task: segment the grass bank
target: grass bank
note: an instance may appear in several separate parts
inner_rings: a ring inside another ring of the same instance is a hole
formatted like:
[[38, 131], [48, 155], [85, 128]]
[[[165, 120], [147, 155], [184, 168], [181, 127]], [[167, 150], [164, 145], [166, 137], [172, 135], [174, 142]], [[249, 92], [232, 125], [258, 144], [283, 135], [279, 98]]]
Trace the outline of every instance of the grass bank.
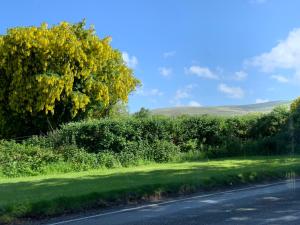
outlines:
[[0, 223], [8, 222], [17, 219], [25, 217], [32, 217], [37, 218], [51, 216], [69, 212], [74, 212], [87, 209], [107, 206], [113, 204], [122, 204], [129, 201], [142, 200], [147, 200], [153, 196], [157, 197], [181, 193], [190, 193], [199, 190], [207, 190], [218, 187], [230, 186], [280, 178], [288, 178], [291, 173], [297, 175], [300, 173], [300, 156], [278, 156], [274, 157], [255, 157], [223, 159], [210, 161], [155, 164], [129, 168], [123, 168], [104, 170], [105, 169], [82, 172], [53, 175], [29, 177], [13, 178], [0, 178]]

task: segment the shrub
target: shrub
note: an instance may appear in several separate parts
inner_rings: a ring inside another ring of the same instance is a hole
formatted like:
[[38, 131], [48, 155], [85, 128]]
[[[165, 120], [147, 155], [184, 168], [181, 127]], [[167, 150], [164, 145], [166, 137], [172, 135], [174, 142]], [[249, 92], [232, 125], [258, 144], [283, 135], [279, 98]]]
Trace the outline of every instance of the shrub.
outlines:
[[198, 141], [198, 145], [202, 144], [211, 145], [218, 145], [222, 139], [222, 131], [224, 120], [224, 118], [220, 117], [215, 117], [209, 116], [203, 115], [205, 116], [200, 116], [186, 117], [182, 118], [179, 122], [179, 135], [178, 133], [179, 138], [178, 138], [181, 142], [185, 142], [193, 139]]
[[[109, 118], [69, 123], [61, 126], [61, 128], [50, 133], [46, 136], [36, 136], [22, 142], [21, 148], [35, 148], [39, 151], [45, 149], [45, 154], [57, 154], [57, 165], [65, 165], [75, 171], [103, 167], [110, 168], [122, 166], [129, 166], [149, 162], [165, 162], [176, 160], [188, 159], [192, 160], [206, 157], [211, 158], [252, 155], [268, 155], [292, 153], [300, 152], [300, 136], [296, 134], [300, 133], [300, 109], [292, 113], [283, 108], [277, 108], [268, 114], [260, 114], [235, 117], [189, 116], [172, 118], [168, 117], [154, 116], [142, 118], [133, 117]], [[32, 168], [29, 173], [40, 173], [42, 166], [34, 166], [25, 156], [23, 162], [18, 167]]]
[[47, 165], [57, 162], [61, 159], [59, 155], [55, 154], [51, 149], [42, 149], [37, 146], [28, 146], [16, 143], [12, 141], [11, 142], [5, 141], [0, 141], [0, 166], [2, 173], [6, 176], [22, 176], [35, 175], [42, 172], [43, 168]]
[[151, 116], [151, 114], [150, 110], [143, 107], [139, 110], [139, 111], [134, 113], [133, 116], [137, 118], [146, 118]]
[[100, 166], [102, 167], [109, 168], [113, 168], [120, 167], [121, 165], [121, 164], [117, 158], [117, 157], [114, 153], [106, 151], [102, 151], [104, 152], [99, 152], [97, 155], [97, 159]]
[[281, 131], [286, 125], [290, 115], [289, 111], [284, 107], [276, 107], [271, 113], [263, 115], [257, 119], [256, 123], [255, 123], [251, 126], [249, 126], [249, 137], [253, 138], [254, 139], [267, 137], [275, 135]]
[[158, 140], [153, 143], [149, 156], [149, 158], [153, 159], [156, 162], [168, 162], [178, 157], [180, 152], [180, 151], [179, 147], [170, 142], [163, 140]]
[[196, 151], [198, 146], [197, 143], [197, 139], [191, 139], [186, 142], [183, 142], [180, 146], [181, 153], [182, 152], [194, 152]]
[[119, 160], [123, 166], [136, 165], [148, 161], [154, 161], [152, 160], [154, 159], [150, 158], [149, 153], [150, 153], [152, 148], [147, 141], [131, 141], [127, 142], [124, 148], [118, 155]]
[[64, 159], [64, 161], [70, 163], [74, 169], [74, 171], [80, 171], [99, 167], [100, 166], [97, 160], [96, 154], [94, 153], [89, 153], [87, 152], [83, 149], [79, 149], [75, 146], [69, 145], [71, 146], [62, 146], [58, 149], [54, 151], [61, 155]]
[[230, 137], [223, 142], [222, 145], [213, 147], [210, 146], [204, 150], [205, 154], [208, 158], [219, 158], [224, 157], [241, 156], [245, 154], [245, 153], [243, 150], [243, 142], [239, 139], [234, 137]]

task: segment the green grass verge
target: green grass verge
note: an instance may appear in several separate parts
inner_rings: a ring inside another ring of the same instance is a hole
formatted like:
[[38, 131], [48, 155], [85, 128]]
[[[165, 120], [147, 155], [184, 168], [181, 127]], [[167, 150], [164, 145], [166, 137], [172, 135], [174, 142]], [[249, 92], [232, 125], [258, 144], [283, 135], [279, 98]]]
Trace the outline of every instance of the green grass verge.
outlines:
[[300, 156], [280, 156], [276, 157], [254, 157], [213, 160], [213, 161], [154, 164], [136, 167], [105, 170], [97, 170], [82, 172], [53, 175], [31, 177], [13, 178], [0, 178], [0, 223], [8, 222], [23, 217], [44, 217], [104, 206], [111, 203], [118, 204], [125, 203], [126, 201], [148, 199], [152, 196], [157, 196], [175, 194], [186, 192], [192, 192], [198, 190], [209, 190], [216, 187], [222, 187], [274, 179], [288, 177], [291, 173], [297, 175], [300, 173]]

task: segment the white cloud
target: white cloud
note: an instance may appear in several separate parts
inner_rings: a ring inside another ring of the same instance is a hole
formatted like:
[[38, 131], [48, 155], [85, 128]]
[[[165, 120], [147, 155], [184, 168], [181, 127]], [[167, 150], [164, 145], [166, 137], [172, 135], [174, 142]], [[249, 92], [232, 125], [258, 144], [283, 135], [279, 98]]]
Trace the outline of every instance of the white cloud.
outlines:
[[195, 84], [190, 84], [180, 89], [177, 89], [174, 97], [170, 102], [173, 104], [175, 104], [177, 106], [182, 106], [181, 100], [182, 101], [184, 99], [188, 99], [193, 97], [191, 93], [194, 88], [198, 86]]
[[131, 56], [130, 58], [130, 55], [126, 52], [122, 52], [122, 57], [128, 67], [133, 68], [135, 68], [137, 66], [138, 62], [138, 60], [136, 56]]
[[142, 88], [138, 89], [137, 88], [136, 94], [142, 96], [161, 96], [163, 95], [163, 91], [162, 93], [159, 89], [154, 88], [152, 89], [146, 90]]
[[164, 58], [167, 58], [175, 56], [176, 52], [177, 51], [171, 51], [167, 52], [164, 52], [163, 55]]
[[244, 90], [239, 87], [235, 87], [229, 86], [223, 83], [219, 85], [218, 88], [219, 91], [227, 95], [228, 97], [233, 98], [243, 98], [244, 96]]
[[[267, 74], [272, 75], [271, 78], [276, 80], [281, 83], [300, 84], [300, 28], [296, 28], [291, 31], [284, 40], [279, 41], [277, 45], [276, 45], [269, 51], [261, 54], [257, 56], [245, 61], [245, 66], [253, 66], [259, 68], [259, 70]], [[280, 73], [280, 77], [272, 74]], [[281, 75], [282, 71], [283, 72], [288, 75]]]
[[162, 96], [163, 94], [160, 90], [156, 89], [151, 89], [149, 93], [149, 95], [154, 96]]
[[281, 83], [288, 83], [289, 81], [289, 79], [284, 76], [280, 75], [272, 75], [271, 78], [276, 80], [277, 81]]
[[246, 64], [258, 67], [262, 72], [269, 73], [273, 72], [277, 69], [290, 69], [296, 71], [296, 73], [300, 73], [300, 28], [298, 28], [293, 30], [289, 33], [287, 39], [279, 41], [279, 43], [268, 52], [262, 54], [253, 58], [250, 60], [246, 61]]
[[201, 107], [202, 105], [198, 102], [193, 100], [189, 102], [188, 105], [188, 106], [195, 107]]
[[188, 74], [192, 74], [202, 78], [213, 79], [218, 79], [218, 76], [214, 73], [208, 68], [207, 67], [193, 66], [188, 67], [190, 68], [185, 68], [185, 72]]
[[186, 85], [185, 88], [186, 89], [191, 90], [197, 87], [199, 85], [195, 84], [188, 84], [190, 85]]
[[177, 101], [182, 100], [180, 99], [185, 99], [191, 97], [190, 90], [191, 89], [187, 89], [186, 88], [182, 89], [179, 89], [176, 91], [174, 99]]
[[255, 102], [258, 103], [265, 103], [270, 101], [267, 99], [262, 99], [258, 98], [258, 100], [257, 98]]
[[236, 72], [235, 73], [233, 79], [239, 81], [245, 80], [247, 78], [248, 74], [246, 72], [242, 71], [238, 71]]
[[172, 68], [162, 67], [160, 67], [159, 70], [159, 72], [162, 76], [167, 77], [171, 75], [172, 73]]

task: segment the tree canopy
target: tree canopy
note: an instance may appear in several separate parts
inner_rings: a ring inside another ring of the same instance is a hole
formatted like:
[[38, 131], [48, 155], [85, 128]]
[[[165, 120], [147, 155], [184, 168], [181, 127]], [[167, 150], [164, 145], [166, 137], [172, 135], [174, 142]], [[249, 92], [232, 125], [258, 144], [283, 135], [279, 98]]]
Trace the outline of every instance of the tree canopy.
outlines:
[[299, 97], [295, 99], [294, 100], [291, 104], [290, 107], [291, 112], [294, 112], [298, 110], [299, 109], [300, 101], [300, 97]]
[[51, 128], [57, 127], [61, 123], [76, 119], [87, 117], [96, 110], [98, 115], [105, 116], [116, 102], [128, 102], [128, 96], [140, 82], [135, 78], [131, 69], [127, 67], [122, 58], [121, 52], [110, 45], [110, 37], [101, 39], [97, 36], [93, 27], [86, 29], [84, 21], [76, 24], [72, 24], [65, 22], [49, 27], [45, 23], [38, 27], [20, 27], [9, 29], [5, 35], [0, 36], [0, 123], [3, 136], [44, 132]]

